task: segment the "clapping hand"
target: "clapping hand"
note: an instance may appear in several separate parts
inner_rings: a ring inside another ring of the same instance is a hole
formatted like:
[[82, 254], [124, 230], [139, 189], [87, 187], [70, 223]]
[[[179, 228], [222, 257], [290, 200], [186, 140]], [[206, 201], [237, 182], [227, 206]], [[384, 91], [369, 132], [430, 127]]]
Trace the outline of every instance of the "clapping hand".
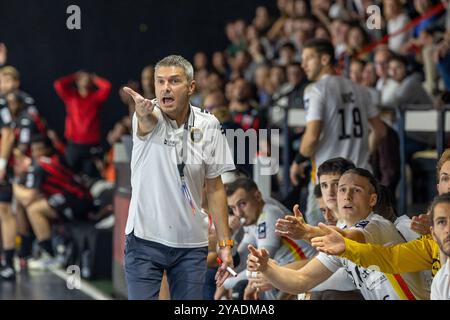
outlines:
[[308, 226], [304, 220], [303, 216], [299, 209], [298, 203], [293, 209], [294, 215], [288, 215], [283, 219], [278, 219], [275, 225], [276, 229], [275, 231], [277, 235], [282, 236], [288, 237], [296, 240], [303, 239], [307, 236]]

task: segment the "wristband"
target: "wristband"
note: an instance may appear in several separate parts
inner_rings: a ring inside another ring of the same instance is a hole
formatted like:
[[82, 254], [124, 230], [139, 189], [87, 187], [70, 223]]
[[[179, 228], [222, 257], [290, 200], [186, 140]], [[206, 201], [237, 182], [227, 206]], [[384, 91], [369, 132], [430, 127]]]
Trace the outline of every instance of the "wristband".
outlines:
[[218, 244], [220, 248], [222, 248], [227, 247], [227, 246], [232, 248], [234, 245], [234, 240], [230, 240], [230, 239], [228, 240], [220, 240]]
[[309, 160], [309, 158], [302, 155], [303, 154], [298, 153], [297, 154], [294, 160], [295, 162], [295, 163], [299, 164], [308, 160]]
[[2, 158], [0, 158], [0, 171], [1, 171], [5, 170], [8, 162], [6, 159]]

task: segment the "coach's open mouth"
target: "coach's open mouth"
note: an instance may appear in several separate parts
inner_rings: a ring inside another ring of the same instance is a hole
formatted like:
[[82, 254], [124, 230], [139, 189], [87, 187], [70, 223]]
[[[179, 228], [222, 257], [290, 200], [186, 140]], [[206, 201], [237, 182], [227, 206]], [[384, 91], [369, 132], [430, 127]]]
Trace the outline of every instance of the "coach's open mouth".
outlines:
[[163, 97], [162, 100], [163, 104], [171, 104], [176, 100], [172, 97]]

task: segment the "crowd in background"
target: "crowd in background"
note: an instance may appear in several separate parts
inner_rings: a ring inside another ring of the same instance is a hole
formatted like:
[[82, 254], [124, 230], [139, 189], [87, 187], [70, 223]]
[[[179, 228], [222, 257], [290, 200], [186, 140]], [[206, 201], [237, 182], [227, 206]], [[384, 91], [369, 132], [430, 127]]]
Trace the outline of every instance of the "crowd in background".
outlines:
[[[355, 0], [277, 0], [277, 13], [273, 16], [265, 6], [256, 7], [252, 21], [237, 19], [226, 24], [224, 30], [229, 42], [226, 48], [209, 54], [199, 50], [192, 59], [197, 90], [191, 98], [191, 104], [208, 110], [218, 118], [224, 129], [279, 129], [289, 131], [289, 145], [281, 145], [288, 150], [292, 161], [298, 151], [304, 128], [285, 128], [283, 120], [287, 108], [304, 109], [304, 92], [310, 84], [302, 67], [301, 57], [304, 44], [310, 39], [326, 39], [334, 45], [336, 62], [335, 72], [368, 89], [373, 103], [380, 106], [387, 133], [377, 150], [370, 155], [374, 175], [394, 200], [400, 176], [400, 162], [397, 120], [393, 111], [399, 105], [420, 104], [439, 109], [450, 102], [450, 1], [415, 0], [411, 1], [391, 0], [377, 1]], [[126, 85], [149, 99], [155, 99], [153, 65], [143, 67], [140, 80], [125, 82], [118, 93], [129, 114], [115, 124], [106, 137], [108, 147], [105, 151], [101, 146], [103, 138], [100, 133], [100, 111], [111, 93], [111, 83], [100, 76], [82, 70], [55, 80], [54, 89], [67, 111], [64, 137], [58, 137], [39, 114], [39, 102], [26, 93], [29, 88], [20, 88], [20, 72], [7, 63], [7, 44], [0, 44], [0, 114], [1, 118], [0, 173], [0, 214], [3, 251], [3, 266], [0, 277], [10, 280], [15, 279], [13, 258], [16, 253], [23, 267], [36, 265], [42, 268], [61, 263], [54, 248], [51, 225], [57, 222], [69, 223], [80, 220], [96, 223], [112, 214], [112, 194], [116, 177], [114, 166], [114, 145], [131, 132], [131, 118], [134, 111], [134, 101], [121, 89]], [[414, 133], [406, 136], [406, 158], [409, 163], [416, 152], [434, 148], [434, 135]], [[280, 175], [273, 179], [273, 195], [289, 208], [303, 199], [295, 175], [292, 179], [290, 199], [280, 198], [279, 187], [282, 182]], [[248, 298], [256, 293], [249, 287], [238, 288], [236, 280], [229, 288], [205, 290], [211, 298], [231, 297], [232, 292]], [[243, 176], [253, 177], [253, 165], [247, 163], [236, 165]], [[374, 28], [374, 12], [366, 9], [373, 5], [380, 9], [379, 26]], [[36, 240], [43, 254], [38, 258], [32, 257], [32, 243]], [[238, 230], [240, 223], [230, 214], [230, 226]], [[21, 242], [16, 251], [16, 236], [20, 236]], [[232, 197], [236, 190], [227, 190], [227, 195]], [[245, 257], [240, 257], [242, 274]], [[208, 267], [218, 268], [212, 259]], [[248, 160], [256, 155], [246, 154]]]

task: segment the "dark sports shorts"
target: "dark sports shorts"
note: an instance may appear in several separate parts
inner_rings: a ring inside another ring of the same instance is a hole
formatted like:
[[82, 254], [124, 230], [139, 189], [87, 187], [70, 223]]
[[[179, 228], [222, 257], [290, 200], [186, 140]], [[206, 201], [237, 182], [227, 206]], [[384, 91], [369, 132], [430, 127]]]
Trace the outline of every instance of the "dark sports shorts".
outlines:
[[81, 199], [69, 194], [54, 194], [47, 199], [49, 206], [55, 210], [61, 218], [65, 221], [74, 221], [87, 220], [88, 213], [93, 210], [93, 204], [92, 199], [86, 198], [81, 198]]
[[12, 185], [8, 182], [0, 182], [0, 203], [11, 203], [12, 199]]

